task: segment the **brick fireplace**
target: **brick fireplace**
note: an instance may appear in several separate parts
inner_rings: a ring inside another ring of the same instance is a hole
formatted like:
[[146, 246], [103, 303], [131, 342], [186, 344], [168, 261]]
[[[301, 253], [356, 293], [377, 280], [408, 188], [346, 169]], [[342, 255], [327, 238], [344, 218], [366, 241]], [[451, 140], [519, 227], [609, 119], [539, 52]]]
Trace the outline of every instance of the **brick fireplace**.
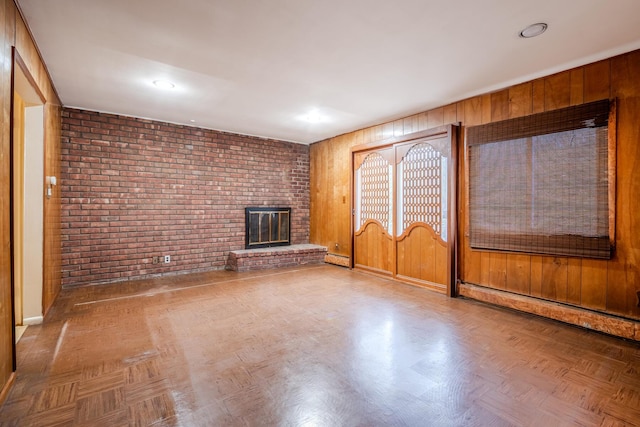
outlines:
[[316, 264], [323, 263], [328, 249], [322, 246], [310, 244], [299, 244], [291, 245], [289, 234], [290, 230], [291, 207], [246, 207], [245, 212], [245, 249], [230, 251], [225, 269], [241, 272], [246, 271], [290, 267], [307, 264]]
[[247, 207], [245, 210], [245, 249], [253, 249], [269, 247], [290, 245], [290, 236], [291, 208], [271, 207]]

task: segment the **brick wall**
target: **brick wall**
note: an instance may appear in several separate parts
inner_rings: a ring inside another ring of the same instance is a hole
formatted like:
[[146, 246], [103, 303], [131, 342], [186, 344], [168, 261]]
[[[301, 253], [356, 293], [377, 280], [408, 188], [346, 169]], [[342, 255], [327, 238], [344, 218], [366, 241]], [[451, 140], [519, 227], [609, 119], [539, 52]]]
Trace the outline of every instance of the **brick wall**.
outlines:
[[[292, 207], [291, 235], [292, 243], [309, 243], [309, 147], [304, 145], [76, 109], [64, 109], [62, 115], [62, 167], [60, 184], [62, 193], [63, 286], [116, 281], [169, 273], [192, 272], [224, 268], [229, 251], [244, 248], [244, 208], [248, 206], [268, 206]], [[152, 256], [171, 255], [170, 264], [152, 264]]]

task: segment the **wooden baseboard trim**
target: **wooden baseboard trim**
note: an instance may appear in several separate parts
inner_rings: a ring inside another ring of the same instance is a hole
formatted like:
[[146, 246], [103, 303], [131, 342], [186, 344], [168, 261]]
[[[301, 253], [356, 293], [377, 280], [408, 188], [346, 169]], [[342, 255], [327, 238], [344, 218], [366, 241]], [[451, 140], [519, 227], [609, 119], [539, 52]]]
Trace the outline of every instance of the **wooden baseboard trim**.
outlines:
[[576, 307], [507, 292], [483, 287], [466, 283], [459, 283], [459, 295], [473, 299], [549, 318], [631, 340], [640, 341], [640, 322], [591, 311]]
[[12, 387], [16, 377], [16, 373], [12, 372], [8, 379], [8, 380], [0, 392], [0, 407], [2, 406]]
[[406, 276], [400, 275], [396, 275], [396, 280], [415, 286], [431, 290], [442, 294], [446, 294], [446, 285], [436, 283], [417, 279]]
[[350, 258], [345, 256], [333, 254], [327, 254], [324, 259], [325, 263], [328, 263], [337, 265], [345, 267], [350, 267]]

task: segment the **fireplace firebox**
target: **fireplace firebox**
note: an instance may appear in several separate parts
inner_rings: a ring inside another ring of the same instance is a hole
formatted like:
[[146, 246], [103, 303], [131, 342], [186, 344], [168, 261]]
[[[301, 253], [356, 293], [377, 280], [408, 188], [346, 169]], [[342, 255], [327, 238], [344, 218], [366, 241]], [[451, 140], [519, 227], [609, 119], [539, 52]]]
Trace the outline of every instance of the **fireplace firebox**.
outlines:
[[291, 208], [261, 207], [246, 207], [245, 212], [246, 231], [245, 234], [245, 249], [261, 248], [268, 247], [290, 245], [290, 230]]

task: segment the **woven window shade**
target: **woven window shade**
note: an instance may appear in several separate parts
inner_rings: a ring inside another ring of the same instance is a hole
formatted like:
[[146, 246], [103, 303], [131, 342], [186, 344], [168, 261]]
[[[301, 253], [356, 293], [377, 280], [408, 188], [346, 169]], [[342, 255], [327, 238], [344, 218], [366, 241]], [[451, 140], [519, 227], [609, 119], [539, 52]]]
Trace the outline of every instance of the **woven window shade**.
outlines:
[[608, 133], [609, 101], [605, 100], [587, 104], [469, 128], [467, 134], [469, 169], [469, 213], [470, 243], [473, 248], [609, 259], [611, 255], [609, 232]]

